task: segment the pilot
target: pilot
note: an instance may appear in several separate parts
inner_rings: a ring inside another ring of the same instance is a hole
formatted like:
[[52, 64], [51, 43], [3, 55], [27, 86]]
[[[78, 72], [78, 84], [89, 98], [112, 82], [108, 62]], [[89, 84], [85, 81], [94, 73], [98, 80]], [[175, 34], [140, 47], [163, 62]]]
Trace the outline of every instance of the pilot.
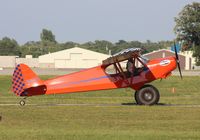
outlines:
[[126, 66], [127, 71], [131, 73], [133, 72], [133, 69], [135, 69], [135, 66], [132, 58], [129, 58]]
[[130, 76], [131, 75], [138, 75], [142, 70], [143, 69], [137, 68], [136, 67], [132, 58], [129, 58], [127, 63], [126, 68]]

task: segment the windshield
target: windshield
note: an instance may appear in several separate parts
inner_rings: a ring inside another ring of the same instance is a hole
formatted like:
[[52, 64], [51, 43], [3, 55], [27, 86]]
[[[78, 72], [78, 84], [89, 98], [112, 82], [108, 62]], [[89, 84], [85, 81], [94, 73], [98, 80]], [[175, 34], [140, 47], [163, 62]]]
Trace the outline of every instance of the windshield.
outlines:
[[145, 64], [149, 62], [149, 59], [148, 58], [144, 56], [140, 56], [139, 59]]

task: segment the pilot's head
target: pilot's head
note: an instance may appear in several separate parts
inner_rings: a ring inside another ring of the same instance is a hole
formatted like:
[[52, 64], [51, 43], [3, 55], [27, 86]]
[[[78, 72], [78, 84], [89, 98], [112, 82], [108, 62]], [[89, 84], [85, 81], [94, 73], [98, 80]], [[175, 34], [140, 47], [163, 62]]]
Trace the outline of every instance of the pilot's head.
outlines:
[[129, 58], [128, 61], [133, 63], [133, 58]]

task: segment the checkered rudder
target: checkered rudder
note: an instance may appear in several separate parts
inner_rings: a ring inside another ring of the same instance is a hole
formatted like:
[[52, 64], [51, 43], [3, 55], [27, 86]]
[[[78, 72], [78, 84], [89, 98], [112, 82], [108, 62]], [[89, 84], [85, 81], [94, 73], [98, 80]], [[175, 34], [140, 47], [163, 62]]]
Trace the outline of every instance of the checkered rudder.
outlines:
[[14, 71], [12, 81], [12, 89], [15, 94], [19, 96], [21, 96], [24, 90], [25, 86], [25, 85], [22, 73], [20, 66], [20, 64], [18, 65], [17, 66]]

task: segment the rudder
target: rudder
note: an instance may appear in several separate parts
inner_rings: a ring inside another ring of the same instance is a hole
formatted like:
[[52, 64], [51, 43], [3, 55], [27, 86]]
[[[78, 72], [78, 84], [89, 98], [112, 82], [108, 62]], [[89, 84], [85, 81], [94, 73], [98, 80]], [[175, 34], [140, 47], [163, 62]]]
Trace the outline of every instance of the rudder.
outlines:
[[13, 74], [12, 81], [12, 89], [15, 94], [19, 96], [28, 96], [44, 94], [44, 92], [46, 87], [47, 86], [43, 85], [43, 82], [27, 65], [23, 64], [18, 64], [15, 69]]

